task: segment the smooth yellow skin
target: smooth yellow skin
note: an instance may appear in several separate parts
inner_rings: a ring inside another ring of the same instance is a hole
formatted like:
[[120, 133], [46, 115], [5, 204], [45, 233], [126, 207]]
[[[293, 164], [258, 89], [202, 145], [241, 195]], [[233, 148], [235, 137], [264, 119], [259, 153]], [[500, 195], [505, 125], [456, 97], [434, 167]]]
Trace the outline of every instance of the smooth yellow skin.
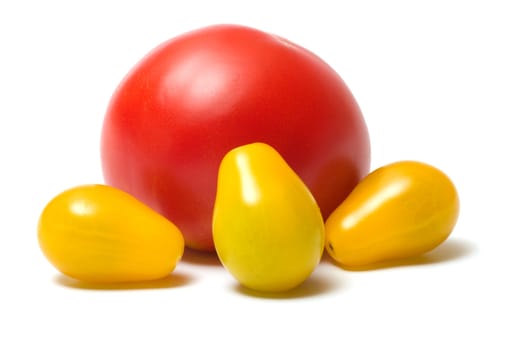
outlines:
[[338, 263], [346, 267], [355, 268], [400, 259], [418, 256], [433, 249], [447, 239], [456, 224], [459, 211], [459, 200], [455, 186], [445, 174], [436, 168], [420, 162], [410, 161], [401, 161], [381, 167], [364, 178], [344, 201], [330, 216], [326, 222], [326, 250]]
[[183, 236], [177, 227], [169, 221], [127, 193], [107, 185], [86, 185], [70, 189], [60, 194], [50, 201], [41, 214], [38, 226], [38, 237], [41, 250], [50, 262], [61, 272], [73, 278], [88, 282], [104, 283], [145, 281], [162, 278], [171, 273], [182, 256], [184, 248]]
[[223, 265], [243, 286], [262, 292], [279, 292], [294, 288], [308, 278], [319, 262], [324, 249], [324, 224], [319, 208], [307, 187], [272, 146], [261, 143], [254, 143], [233, 149], [222, 160], [219, 171], [217, 193], [213, 216], [213, 237], [216, 251]]

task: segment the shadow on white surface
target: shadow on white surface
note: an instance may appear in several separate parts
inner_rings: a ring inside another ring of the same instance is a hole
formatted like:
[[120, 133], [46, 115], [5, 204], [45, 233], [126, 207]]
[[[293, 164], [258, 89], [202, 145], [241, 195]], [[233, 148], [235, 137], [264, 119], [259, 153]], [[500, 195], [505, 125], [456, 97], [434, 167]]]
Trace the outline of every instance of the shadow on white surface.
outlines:
[[222, 266], [222, 265], [216, 253], [212, 252], [204, 252], [189, 248], [185, 247], [185, 250], [182, 258], [182, 262], [198, 265], [213, 266]]
[[54, 282], [57, 284], [65, 287], [77, 289], [96, 290], [130, 290], [153, 289], [175, 288], [187, 285], [193, 282], [193, 278], [191, 276], [177, 272], [178, 273], [173, 273], [164, 278], [156, 280], [139, 282], [106, 283], [96, 283], [80, 281], [61, 274], [55, 275]]
[[306, 281], [296, 288], [289, 291], [281, 292], [261, 292], [247, 288], [237, 283], [233, 284], [233, 290], [241, 294], [251, 297], [273, 299], [288, 299], [312, 297], [317, 295], [326, 294], [336, 290], [340, 287], [339, 280], [330, 276], [319, 275], [315, 273], [309, 277]]
[[[352, 271], [367, 271], [379, 269], [395, 268], [399, 267], [410, 266], [429, 265], [450, 262], [468, 257], [477, 251], [476, 245], [469, 241], [457, 238], [450, 238], [432, 251], [420, 256], [370, 265], [362, 267], [355, 267], [353, 268], [342, 266], [333, 261], [331, 262], [345, 270]], [[331, 260], [330, 256], [326, 256], [327, 261]]]

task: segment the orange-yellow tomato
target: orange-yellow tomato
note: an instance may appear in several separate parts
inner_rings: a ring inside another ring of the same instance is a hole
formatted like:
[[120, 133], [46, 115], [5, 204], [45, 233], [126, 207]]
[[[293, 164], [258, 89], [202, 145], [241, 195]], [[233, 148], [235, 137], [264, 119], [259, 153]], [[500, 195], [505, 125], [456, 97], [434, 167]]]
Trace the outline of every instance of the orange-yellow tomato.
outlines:
[[86, 185], [70, 189], [58, 195], [49, 202], [41, 214], [38, 226], [38, 237], [41, 250], [49, 261], [61, 272], [76, 279], [89, 282], [131, 282], [158, 279], [169, 275], [182, 256], [184, 248], [183, 236], [177, 227], [169, 221], [127, 193], [107, 185]]
[[446, 240], [454, 228], [459, 212], [459, 201], [456, 189], [451, 180], [440, 170], [432, 166], [417, 161], [401, 161], [381, 167], [364, 178], [337, 209], [332, 213], [326, 222], [326, 250], [341, 265], [352, 268], [361, 267], [392, 260], [412, 257], [428, 252]]

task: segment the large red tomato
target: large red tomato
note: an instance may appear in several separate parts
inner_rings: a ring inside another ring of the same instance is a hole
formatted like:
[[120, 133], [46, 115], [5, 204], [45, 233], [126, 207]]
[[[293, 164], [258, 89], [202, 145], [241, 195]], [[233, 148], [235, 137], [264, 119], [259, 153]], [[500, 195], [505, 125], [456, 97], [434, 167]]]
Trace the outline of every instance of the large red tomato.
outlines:
[[370, 154], [368, 131], [357, 103], [344, 82], [324, 61], [309, 51], [280, 37], [247, 27], [231, 25], [218, 25], [195, 30], [169, 40], [153, 50], [136, 65], [117, 88], [109, 104], [102, 131], [102, 164], [105, 182], [130, 193], [173, 221], [181, 230], [189, 247], [213, 251], [211, 224], [218, 168], [222, 157], [234, 147], [258, 141], [273, 145], [311, 190], [326, 218], [369, 170]]

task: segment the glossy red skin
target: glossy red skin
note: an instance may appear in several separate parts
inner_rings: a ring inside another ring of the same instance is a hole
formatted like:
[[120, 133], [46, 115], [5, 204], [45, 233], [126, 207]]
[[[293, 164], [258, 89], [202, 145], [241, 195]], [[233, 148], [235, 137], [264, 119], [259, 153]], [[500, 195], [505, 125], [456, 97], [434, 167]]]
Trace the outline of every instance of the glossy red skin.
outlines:
[[234, 147], [253, 142], [267, 142], [278, 151], [309, 187], [326, 217], [340, 204], [362, 177], [368, 173], [370, 164], [370, 147], [367, 128], [358, 105], [344, 82], [326, 63], [309, 51], [279, 37], [246, 27], [221, 24], [190, 32], [168, 41], [156, 48], [134, 67], [119, 86], [110, 102], [103, 126], [101, 150], [104, 179], [107, 183], [130, 193], [173, 221], [183, 233], [187, 246], [202, 250], [214, 251], [211, 226], [218, 168], [223, 156]]

